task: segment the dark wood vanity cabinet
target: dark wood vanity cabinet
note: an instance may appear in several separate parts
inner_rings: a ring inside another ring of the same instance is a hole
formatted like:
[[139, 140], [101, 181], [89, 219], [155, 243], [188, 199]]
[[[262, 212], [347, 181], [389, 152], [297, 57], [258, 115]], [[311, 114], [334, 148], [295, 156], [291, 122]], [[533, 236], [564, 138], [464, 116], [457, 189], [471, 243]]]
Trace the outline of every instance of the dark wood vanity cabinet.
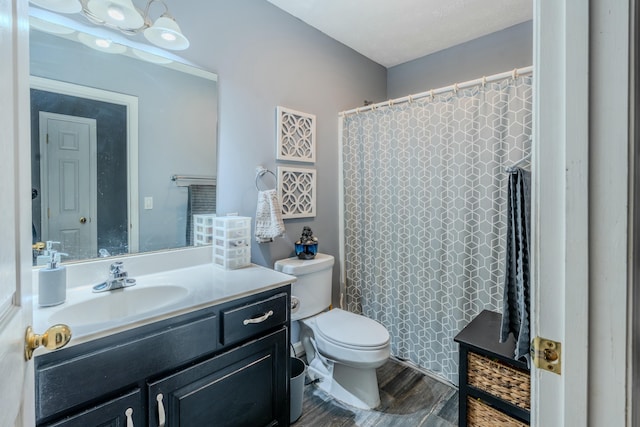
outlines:
[[36, 417], [38, 426], [129, 426], [129, 420], [136, 426], [159, 426], [164, 417], [164, 426], [289, 426], [289, 364], [290, 290], [288, 285], [280, 288], [193, 312], [36, 357]]
[[167, 426], [205, 426], [209, 425], [219, 427], [285, 425], [278, 420], [278, 411], [280, 404], [277, 397], [285, 394], [284, 384], [277, 375], [282, 357], [282, 350], [287, 348], [287, 337], [284, 330], [279, 330], [255, 341], [166, 377], [149, 384], [148, 405], [152, 414], [150, 420], [152, 425], [160, 425], [161, 417], [165, 418]]

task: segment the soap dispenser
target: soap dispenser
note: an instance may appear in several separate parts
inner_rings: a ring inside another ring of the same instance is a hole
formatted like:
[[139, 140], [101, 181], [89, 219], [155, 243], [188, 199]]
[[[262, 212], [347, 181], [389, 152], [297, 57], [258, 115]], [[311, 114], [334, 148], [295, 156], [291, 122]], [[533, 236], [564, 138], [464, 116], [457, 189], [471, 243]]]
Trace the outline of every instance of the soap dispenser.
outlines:
[[59, 265], [61, 255], [66, 255], [50, 249], [50, 260], [47, 266], [43, 268], [39, 271], [39, 306], [44, 307], [53, 306], [61, 304], [66, 300], [66, 267]]
[[60, 244], [60, 242], [54, 241], [46, 241], [46, 245], [45, 249], [42, 254], [37, 256], [36, 265], [46, 265], [50, 264], [51, 260], [51, 253], [53, 250], [53, 245], [56, 244]]

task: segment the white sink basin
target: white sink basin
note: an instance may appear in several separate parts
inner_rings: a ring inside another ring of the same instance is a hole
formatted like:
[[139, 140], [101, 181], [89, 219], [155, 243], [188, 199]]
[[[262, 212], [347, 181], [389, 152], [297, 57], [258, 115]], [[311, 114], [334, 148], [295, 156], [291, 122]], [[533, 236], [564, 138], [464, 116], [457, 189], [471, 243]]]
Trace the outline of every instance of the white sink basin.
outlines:
[[188, 290], [183, 286], [167, 286], [145, 287], [138, 288], [132, 287], [96, 294], [94, 298], [67, 305], [48, 317], [51, 324], [61, 323], [69, 325], [73, 328], [93, 326], [107, 323], [116, 320], [120, 321], [127, 318], [140, 316], [177, 302], [187, 296]]

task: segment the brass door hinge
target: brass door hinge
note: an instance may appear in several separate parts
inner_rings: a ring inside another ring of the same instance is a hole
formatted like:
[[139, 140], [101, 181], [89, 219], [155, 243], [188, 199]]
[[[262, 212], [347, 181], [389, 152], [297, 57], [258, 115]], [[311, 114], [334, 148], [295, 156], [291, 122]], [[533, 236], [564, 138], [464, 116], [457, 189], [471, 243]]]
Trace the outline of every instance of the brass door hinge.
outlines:
[[561, 375], [561, 344], [562, 343], [539, 337], [535, 337], [532, 342], [531, 347], [531, 357], [535, 367], [549, 371]]

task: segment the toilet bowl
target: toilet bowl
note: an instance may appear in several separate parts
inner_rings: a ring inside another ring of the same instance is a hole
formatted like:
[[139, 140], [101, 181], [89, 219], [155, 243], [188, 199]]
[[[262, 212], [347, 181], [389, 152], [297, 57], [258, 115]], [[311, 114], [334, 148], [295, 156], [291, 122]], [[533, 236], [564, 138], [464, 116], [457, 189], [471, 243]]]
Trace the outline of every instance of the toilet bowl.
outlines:
[[339, 309], [327, 310], [331, 302], [331, 273], [334, 259], [331, 255], [317, 254], [316, 258], [311, 260], [300, 260], [294, 257], [275, 262], [275, 269], [296, 276], [297, 280], [292, 286], [292, 299], [297, 302], [296, 308], [292, 310], [292, 321], [299, 323], [299, 338], [304, 348], [308, 364], [308, 375], [319, 387], [335, 398], [354, 407], [370, 409], [379, 405], [380, 401], [376, 370], [388, 360], [390, 353], [390, 340], [388, 332], [380, 323], [366, 317]]

